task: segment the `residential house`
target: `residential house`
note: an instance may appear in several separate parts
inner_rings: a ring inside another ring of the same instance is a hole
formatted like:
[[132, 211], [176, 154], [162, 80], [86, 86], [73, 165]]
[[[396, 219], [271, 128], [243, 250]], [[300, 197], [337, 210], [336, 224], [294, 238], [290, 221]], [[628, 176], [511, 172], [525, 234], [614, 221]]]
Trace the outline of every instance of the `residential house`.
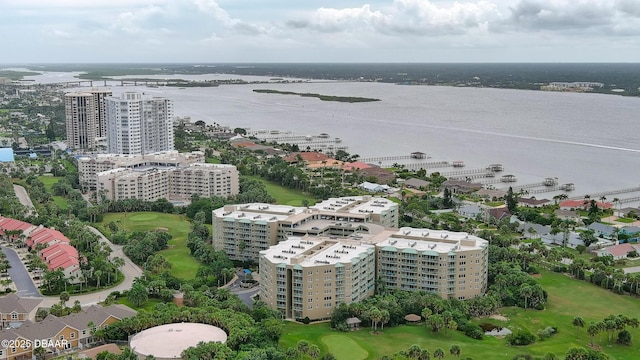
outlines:
[[376, 166], [372, 166], [368, 168], [359, 169], [359, 174], [366, 178], [372, 177], [376, 179], [376, 182], [384, 184], [391, 184], [395, 179], [395, 173], [386, 169]]
[[386, 193], [390, 192], [392, 188], [390, 186], [386, 185], [382, 185], [374, 183], [368, 182], [363, 182], [363, 183], [359, 185], [359, 188], [368, 192], [373, 193], [378, 193], [382, 192]]
[[405, 179], [404, 185], [408, 188], [420, 190], [426, 189], [430, 186], [430, 182], [420, 179], [414, 178], [410, 178], [406, 180]]
[[[551, 234], [549, 233], [542, 236], [541, 239], [542, 242], [547, 245], [551, 245], [564, 246], [564, 238], [565, 234], [562, 232], [555, 234]], [[568, 235], [566, 246], [575, 249], [579, 245], [584, 245], [584, 243], [577, 233], [573, 232], [569, 232]]]
[[506, 191], [502, 190], [492, 189], [480, 189], [473, 194], [485, 200], [496, 201], [502, 199], [506, 196]]
[[18, 327], [22, 322], [30, 320], [34, 322], [37, 309], [42, 301], [42, 298], [38, 298], [20, 297], [14, 293], [11, 293], [4, 296], [0, 297], [0, 329], [4, 329], [8, 327]]
[[540, 207], [544, 206], [550, 203], [550, 200], [546, 199], [537, 199], [533, 197], [529, 198], [525, 198], [519, 197], [517, 200], [517, 205], [523, 207], [537, 208]]
[[[587, 210], [590, 206], [591, 200], [587, 199], [581, 199], [579, 200], [566, 200], [559, 203], [559, 208], [563, 210], [571, 210], [580, 209]], [[600, 202], [596, 201], [595, 203], [598, 208], [603, 209], [609, 209], [613, 207], [613, 204], [608, 202]]]
[[620, 244], [600, 249], [596, 252], [597, 256], [606, 256], [611, 255], [615, 260], [624, 259], [628, 258], [628, 253], [634, 251], [640, 254], [640, 244], [635, 244], [623, 243], [625, 244]]
[[459, 215], [467, 219], [475, 219], [479, 216], [483, 215], [485, 210], [481, 207], [479, 205], [473, 204], [466, 204], [468, 205], [461, 206], [457, 211]]
[[519, 223], [518, 230], [523, 233], [524, 236], [530, 238], [539, 238], [550, 233], [551, 230], [549, 226], [546, 226], [535, 223], [529, 222], [523, 222], [516, 220]]
[[78, 334], [77, 338], [79, 347], [83, 347], [96, 341], [91, 333], [95, 329], [105, 328], [112, 324], [124, 319], [135, 315], [135, 311], [123, 305], [117, 304], [106, 307], [95, 305], [91, 306], [82, 311], [82, 312], [59, 318], [63, 322], [74, 329], [78, 329]]
[[637, 241], [640, 237], [640, 227], [636, 226], [625, 226], [619, 231], [623, 234], [624, 234], [628, 236], [627, 242]]
[[610, 239], [612, 238], [616, 230], [616, 228], [612, 226], [604, 224], [597, 222], [595, 222], [590, 224], [586, 229], [593, 230], [596, 236], [605, 238]]
[[631, 207], [624, 207], [626, 208], [619, 209], [615, 209], [614, 212], [614, 216], [621, 217], [626, 217], [630, 215], [630, 214], [633, 215], [640, 216], [640, 208], [636, 207], [637, 208]]
[[485, 220], [488, 221], [497, 223], [506, 218], [509, 219], [512, 215], [506, 206], [500, 206], [502, 207], [489, 208], [485, 209]]
[[13, 343], [3, 342], [0, 346], [0, 360], [5, 359], [11, 360], [20, 359], [28, 359], [32, 357], [34, 346], [33, 340], [52, 345], [44, 346], [48, 355], [60, 355], [62, 351], [85, 347], [93, 341], [89, 324], [93, 323], [95, 328], [102, 328], [128, 317], [134, 316], [137, 312], [123, 305], [112, 305], [107, 307], [93, 306], [78, 313], [74, 313], [64, 317], [49, 316], [40, 322], [25, 321], [19, 328], [0, 330], [0, 340], [23, 340], [24, 347], [8, 347]]
[[448, 180], [442, 183], [441, 188], [443, 191], [447, 189], [453, 193], [462, 193], [464, 194], [476, 191], [482, 188], [482, 184], [469, 182], [464, 180]]
[[580, 218], [579, 214], [574, 210], [565, 210], [559, 209], [554, 211], [554, 213], [558, 219], [563, 220], [576, 220]]

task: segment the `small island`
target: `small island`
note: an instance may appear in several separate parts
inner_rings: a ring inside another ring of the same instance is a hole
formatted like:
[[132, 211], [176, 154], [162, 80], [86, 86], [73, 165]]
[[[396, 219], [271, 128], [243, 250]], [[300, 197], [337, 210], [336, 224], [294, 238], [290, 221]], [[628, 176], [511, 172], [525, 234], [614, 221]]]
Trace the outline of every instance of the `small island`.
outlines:
[[315, 97], [323, 101], [328, 101], [347, 102], [351, 103], [362, 102], [367, 102], [380, 101], [380, 99], [359, 97], [337, 96], [324, 95], [320, 94], [312, 93], [299, 93], [287, 91], [282, 91], [267, 89], [254, 89], [253, 91], [257, 93], [266, 93], [288, 95], [296, 95], [304, 97]]

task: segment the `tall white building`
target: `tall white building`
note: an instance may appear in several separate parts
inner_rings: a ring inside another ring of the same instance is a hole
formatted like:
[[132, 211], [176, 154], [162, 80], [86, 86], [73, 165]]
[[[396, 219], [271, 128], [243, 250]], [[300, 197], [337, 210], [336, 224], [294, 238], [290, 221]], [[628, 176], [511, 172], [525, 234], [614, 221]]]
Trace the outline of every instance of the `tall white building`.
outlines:
[[119, 97], [105, 98], [106, 112], [107, 149], [109, 153], [122, 154], [143, 155], [163, 151], [174, 150], [173, 120], [174, 114], [172, 101], [164, 98], [157, 98], [137, 92], [126, 92]]
[[70, 148], [83, 150], [96, 149], [99, 139], [106, 137], [105, 104], [105, 99], [113, 94], [110, 89], [93, 89], [83, 92], [69, 93], [65, 94], [65, 109], [66, 123], [67, 143]]

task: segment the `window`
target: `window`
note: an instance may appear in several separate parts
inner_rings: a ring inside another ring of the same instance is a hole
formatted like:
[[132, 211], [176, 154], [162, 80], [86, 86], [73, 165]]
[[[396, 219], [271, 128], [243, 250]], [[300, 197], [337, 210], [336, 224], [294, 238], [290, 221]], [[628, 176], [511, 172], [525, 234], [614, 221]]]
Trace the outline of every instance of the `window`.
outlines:
[[64, 340], [64, 335], [60, 335], [59, 338], [59, 340]]
[[14, 312], [12, 312], [11, 315], [11, 319], [14, 320], [18, 320], [18, 314]]
[[310, 303], [314, 301], [313, 300], [312, 298], [308, 298], [308, 302]]
[[71, 332], [70, 334], [70, 338], [72, 339], [75, 338], [75, 332]]

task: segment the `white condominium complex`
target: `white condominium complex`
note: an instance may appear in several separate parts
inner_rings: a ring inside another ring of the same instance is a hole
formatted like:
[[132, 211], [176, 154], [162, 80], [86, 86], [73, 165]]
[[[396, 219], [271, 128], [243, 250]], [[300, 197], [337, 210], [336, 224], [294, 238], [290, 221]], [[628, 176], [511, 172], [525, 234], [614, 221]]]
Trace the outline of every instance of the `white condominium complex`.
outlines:
[[162, 167], [155, 165], [150, 165], [133, 168], [118, 168], [102, 172], [97, 174], [97, 190], [109, 200], [138, 199], [146, 201], [153, 201], [163, 198], [170, 200], [188, 201], [194, 193], [203, 197], [221, 196], [228, 197], [239, 194], [239, 175], [235, 166], [224, 164], [212, 164], [196, 163], [183, 167]]
[[105, 104], [105, 99], [113, 94], [109, 89], [92, 89], [86, 92], [69, 93], [65, 94], [65, 111], [66, 123], [67, 143], [70, 148], [83, 150], [96, 149], [98, 139], [106, 137]]
[[171, 100], [163, 98], [157, 98], [145, 94], [134, 92], [127, 92], [122, 94], [120, 98], [112, 97], [106, 99], [107, 141], [107, 149], [109, 153], [141, 155], [162, 151], [173, 150], [174, 146], [173, 119], [174, 120], [173, 104]]
[[375, 250], [373, 245], [364, 244], [359, 241], [326, 237], [307, 237], [303, 239], [293, 238], [279, 243], [266, 250], [260, 252], [260, 296], [270, 307], [283, 313], [287, 318], [302, 319], [306, 317], [310, 319], [324, 319], [329, 318], [334, 307], [343, 302], [348, 304], [362, 300], [374, 294], [375, 288]]
[[291, 236], [301, 236], [308, 235], [342, 237], [347, 237], [355, 233], [371, 233], [385, 227], [398, 227], [398, 204], [383, 198], [374, 198], [370, 196], [355, 196], [329, 199], [309, 208], [267, 204], [228, 205], [213, 211], [213, 243], [216, 250], [223, 250], [233, 260], [258, 262], [260, 252]]
[[76, 158], [78, 166], [80, 184], [89, 189], [96, 189], [97, 185], [97, 174], [101, 172], [118, 168], [122, 168], [167, 167], [184, 167], [190, 164], [205, 162], [205, 156], [204, 152], [198, 151], [187, 153], [179, 153], [175, 150], [143, 155], [104, 154], [86, 155], [80, 156]]
[[389, 289], [396, 289], [412, 291], [426, 291], [439, 294], [443, 298], [467, 299], [484, 294], [487, 288], [488, 254], [488, 241], [466, 233], [426, 229], [401, 228], [381, 241], [376, 242], [377, 264], [377, 275], [381, 285]]

